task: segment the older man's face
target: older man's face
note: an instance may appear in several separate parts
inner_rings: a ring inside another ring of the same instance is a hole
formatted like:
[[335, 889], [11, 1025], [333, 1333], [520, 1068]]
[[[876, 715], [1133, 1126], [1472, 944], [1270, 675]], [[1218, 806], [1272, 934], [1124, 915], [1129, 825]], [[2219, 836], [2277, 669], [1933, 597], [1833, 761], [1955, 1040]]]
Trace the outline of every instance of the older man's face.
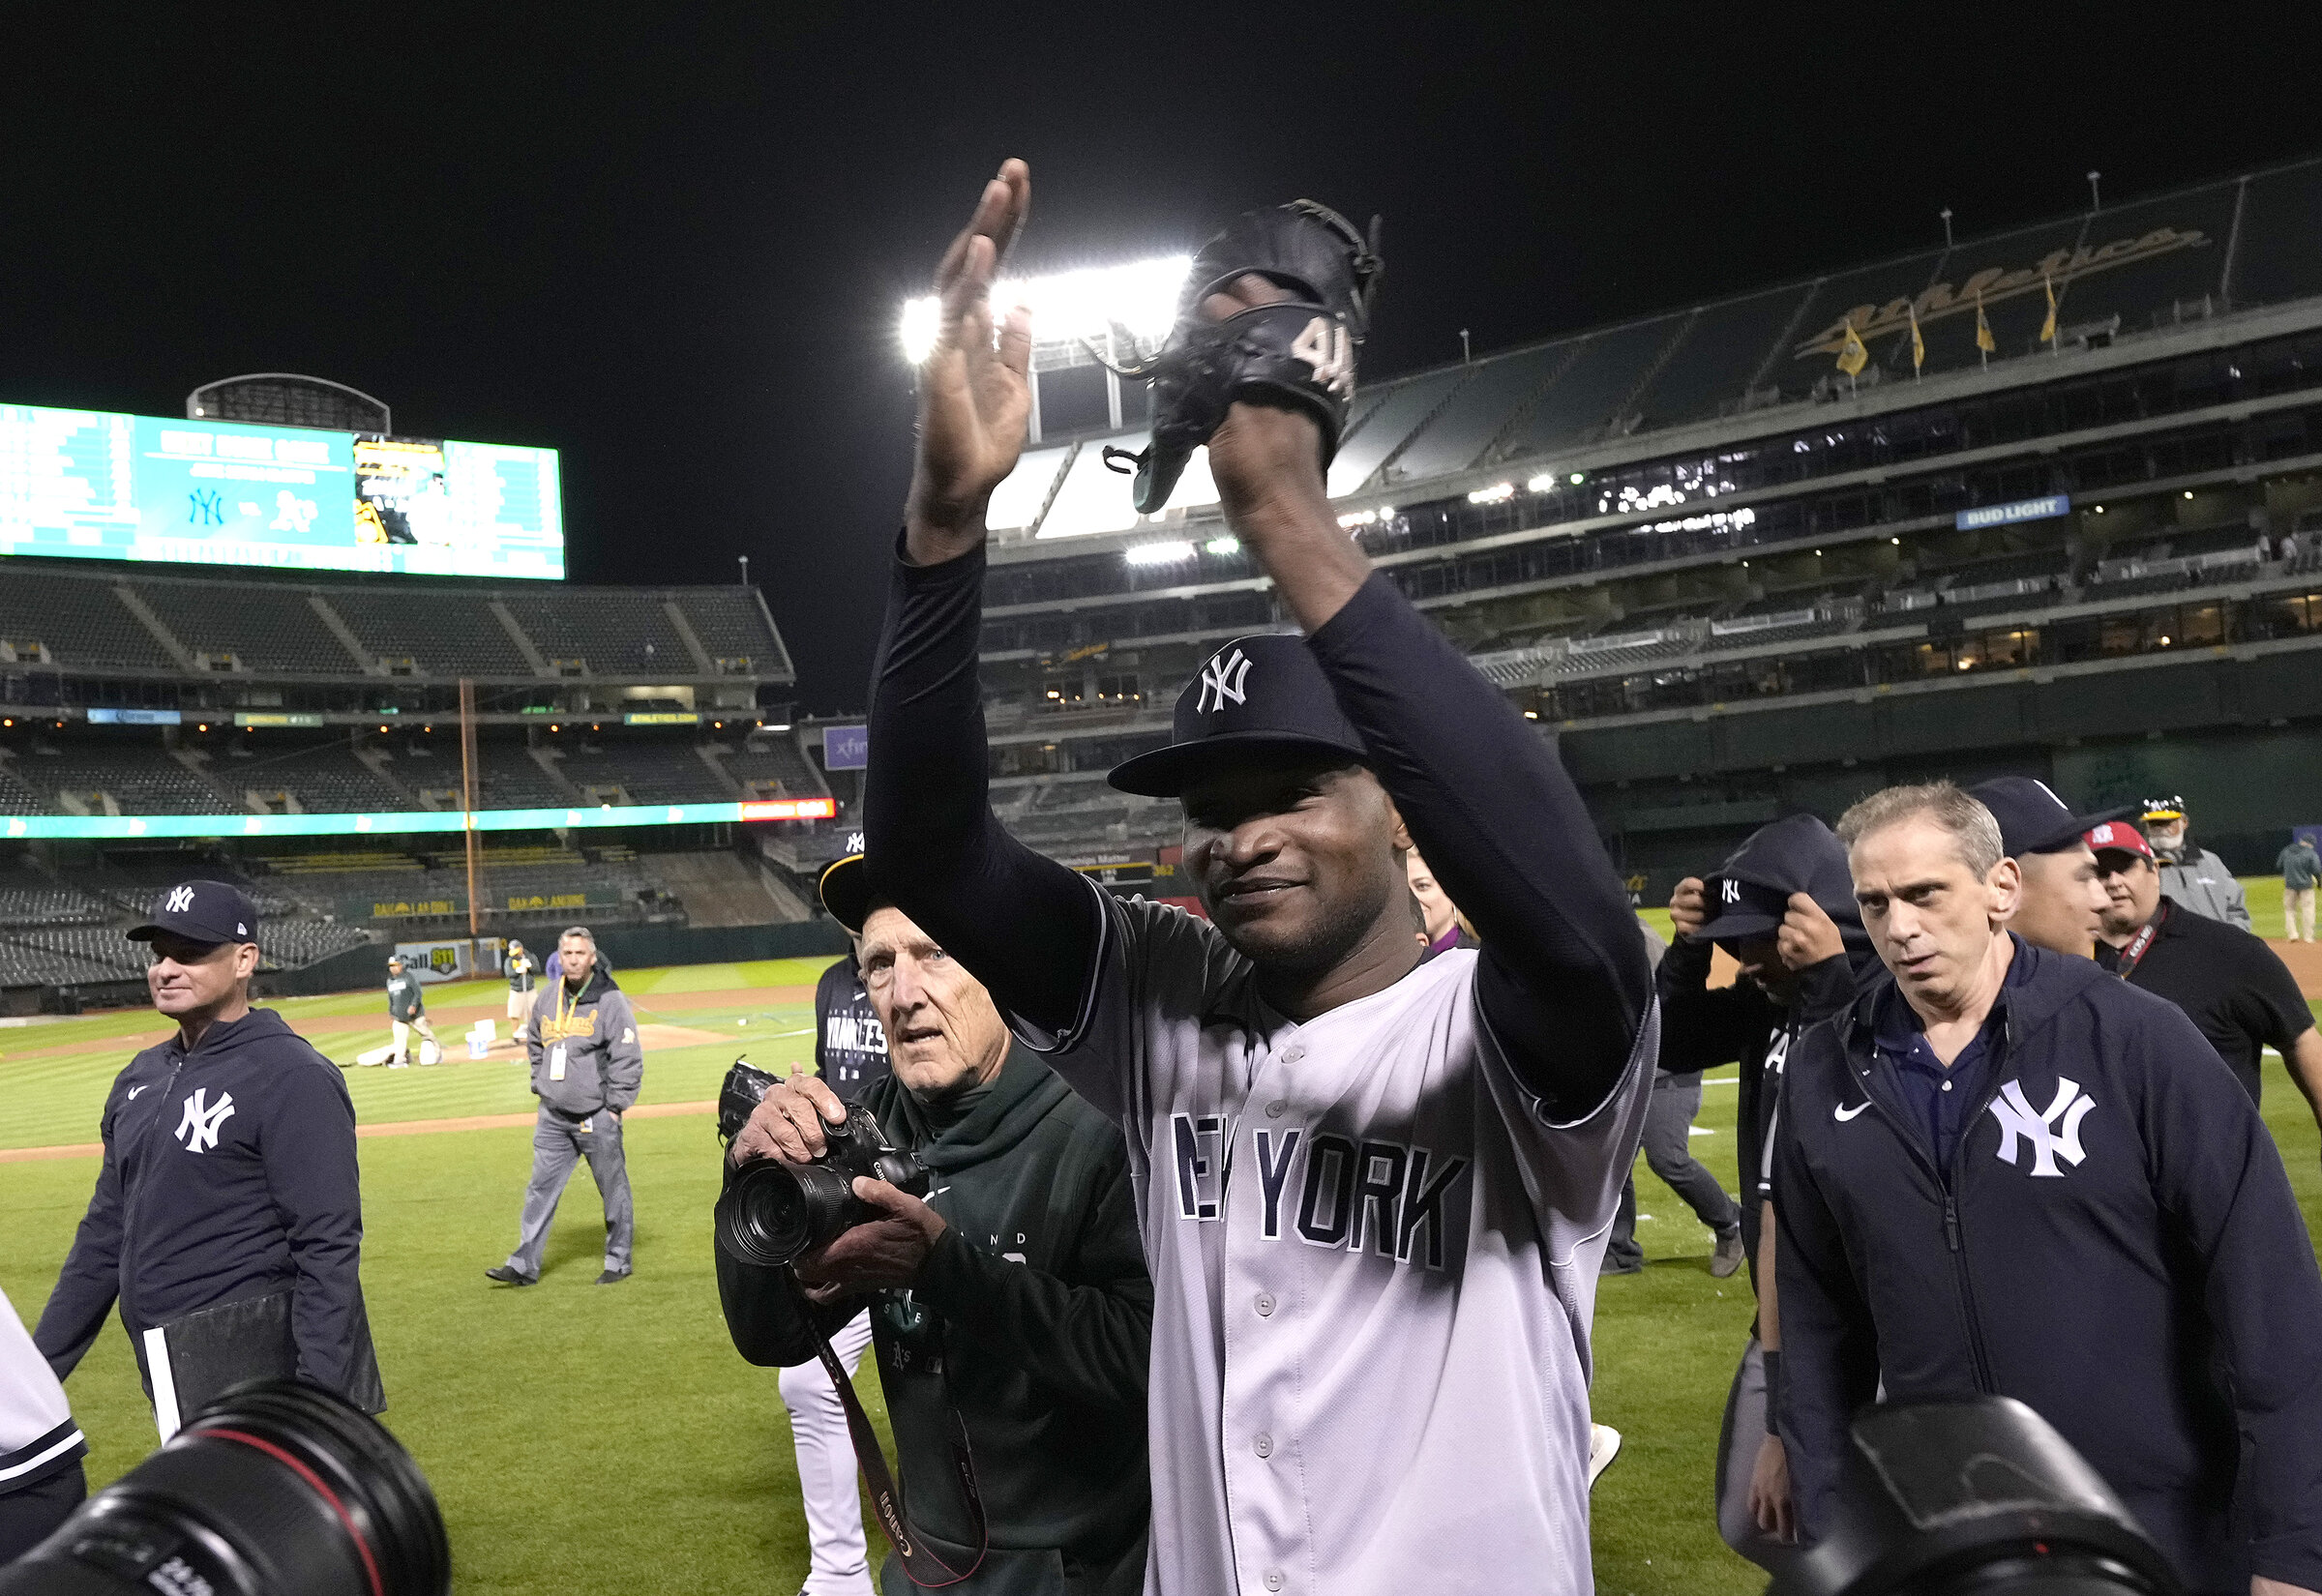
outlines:
[[559, 948], [562, 973], [565, 980], [576, 985], [585, 982], [593, 968], [596, 958], [594, 943], [583, 937], [568, 936], [560, 939]]
[[901, 910], [883, 905], [867, 916], [861, 938], [861, 970], [872, 1002], [886, 1034], [890, 1063], [896, 1078], [922, 1102], [940, 1102], [996, 1075], [1007, 1049], [1007, 1030], [987, 990]]

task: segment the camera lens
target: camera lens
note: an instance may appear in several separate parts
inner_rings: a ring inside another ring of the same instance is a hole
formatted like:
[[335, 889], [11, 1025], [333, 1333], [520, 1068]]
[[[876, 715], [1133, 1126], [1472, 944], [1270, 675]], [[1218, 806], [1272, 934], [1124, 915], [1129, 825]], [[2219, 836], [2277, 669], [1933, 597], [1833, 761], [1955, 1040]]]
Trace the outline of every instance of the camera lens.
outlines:
[[852, 1198], [850, 1175], [826, 1166], [764, 1160], [746, 1167], [721, 1196], [715, 1210], [715, 1230], [719, 1248], [737, 1261], [760, 1267], [781, 1267], [846, 1227]]
[[41, 1546], [0, 1573], [0, 1596], [104, 1596], [155, 1589], [217, 1592], [217, 1596], [449, 1596], [450, 1549], [433, 1496], [409, 1456], [381, 1426], [332, 1393], [294, 1381], [267, 1380], [237, 1386], [193, 1416], [163, 1449], [90, 1499]]

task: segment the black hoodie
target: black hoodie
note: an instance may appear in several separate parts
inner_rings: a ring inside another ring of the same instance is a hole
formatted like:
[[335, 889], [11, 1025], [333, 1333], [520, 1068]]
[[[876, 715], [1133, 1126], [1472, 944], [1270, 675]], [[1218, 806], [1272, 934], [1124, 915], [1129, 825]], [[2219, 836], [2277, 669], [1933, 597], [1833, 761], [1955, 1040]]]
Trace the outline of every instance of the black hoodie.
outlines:
[[61, 1379], [71, 1373], [97, 1336], [116, 1297], [132, 1338], [216, 1305], [292, 1287], [292, 1328], [301, 1374], [376, 1412], [383, 1406], [358, 1277], [362, 1227], [354, 1110], [342, 1073], [270, 1010], [254, 1009], [231, 1023], [213, 1023], [189, 1053], [178, 1036], [138, 1053], [115, 1079], [102, 1114], [104, 1159], [93, 1197], [34, 1338]]
[[[1114, 1571], [1093, 1588], [1141, 1590], [1149, 1505], [1146, 1423], [1146, 1366], [1153, 1293], [1144, 1261], [1121, 1132], [1020, 1045], [1014, 1045], [990, 1089], [958, 1123], [938, 1134], [919, 1105], [892, 1076], [870, 1084], [861, 1097], [895, 1144], [909, 1149], [932, 1171], [929, 1202], [948, 1223], [911, 1291], [878, 1291], [871, 1299], [873, 1328], [908, 1514], [948, 1553], [969, 1538], [961, 1493], [948, 1475], [945, 1386], [967, 1424], [995, 1550], [1059, 1551], [1080, 1567]], [[782, 1272], [738, 1265], [720, 1252], [716, 1259], [723, 1305], [738, 1351], [755, 1364], [790, 1366], [814, 1360], [813, 1342]], [[997, 1558], [983, 1575], [953, 1589], [1018, 1588]], [[825, 1332], [834, 1331], [864, 1304], [854, 1297], [820, 1312]]]
[[1854, 997], [1859, 977], [1878, 969], [1876, 955], [1861, 924], [1843, 845], [1817, 817], [1801, 814], [1761, 827], [1726, 858], [1719, 873], [1785, 894], [1807, 892], [1839, 927], [1846, 951], [1798, 973], [1794, 999], [1783, 1005], [1745, 978], [1718, 990], [1708, 987], [1713, 942], [1682, 937], [1671, 947], [1655, 972], [1663, 1014], [1659, 1069], [1677, 1075], [1738, 1062], [1737, 1146], [1745, 1255], [1755, 1287], [1763, 1202], [1773, 1194], [1766, 1147], [1773, 1133], [1779, 1080], [1788, 1049], [1806, 1028], [1843, 1010]]
[[2099, 1470], [2195, 1592], [2245, 1592], [2252, 1573], [2322, 1590], [2322, 1275], [2275, 1143], [2231, 1074], [2181, 1010], [2079, 960], [2016, 940], [2009, 978], [1986, 1024], [1984, 1086], [1943, 1170], [1876, 1042], [1883, 1016], [1901, 1024], [1899, 993], [1886, 977], [1793, 1049], [1783, 1083], [1777, 1265], [1786, 1373], [1781, 1421], [1805, 1532], [1828, 1529], [1850, 1414], [1861, 1404], [1997, 1393], [2025, 1401]]

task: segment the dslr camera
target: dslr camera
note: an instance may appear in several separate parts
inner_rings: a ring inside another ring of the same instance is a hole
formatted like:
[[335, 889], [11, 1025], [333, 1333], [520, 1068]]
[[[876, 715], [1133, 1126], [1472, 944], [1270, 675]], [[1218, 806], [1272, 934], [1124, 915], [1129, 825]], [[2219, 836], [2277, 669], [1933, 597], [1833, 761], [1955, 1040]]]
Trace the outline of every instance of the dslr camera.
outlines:
[[[928, 1172], [912, 1156], [889, 1143], [873, 1113], [852, 1106], [843, 1125], [824, 1124], [825, 1152], [807, 1164], [767, 1157], [731, 1170], [714, 1211], [717, 1246], [735, 1261], [761, 1267], [781, 1267], [879, 1214], [853, 1195], [851, 1182], [857, 1175], [879, 1179], [922, 1198], [929, 1187]], [[721, 1135], [729, 1142], [777, 1079], [737, 1059], [721, 1093]]]

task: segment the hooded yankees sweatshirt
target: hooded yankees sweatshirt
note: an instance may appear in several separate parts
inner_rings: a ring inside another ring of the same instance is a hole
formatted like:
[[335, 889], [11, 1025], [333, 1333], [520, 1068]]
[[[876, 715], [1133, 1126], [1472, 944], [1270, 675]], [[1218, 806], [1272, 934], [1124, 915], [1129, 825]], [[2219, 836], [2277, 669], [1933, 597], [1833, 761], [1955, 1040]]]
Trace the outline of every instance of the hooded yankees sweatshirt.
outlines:
[[[891, 1075], [871, 1084], [862, 1097], [894, 1144], [909, 1149], [931, 1171], [929, 1202], [948, 1223], [911, 1289], [871, 1295], [872, 1323], [906, 1502], [918, 1528], [957, 1548], [969, 1539], [964, 1498], [950, 1473], [944, 1404], [955, 1402], [968, 1432], [994, 1549], [1058, 1549], [1085, 1565], [1111, 1565], [1131, 1591], [1141, 1586], [1148, 1515], [1146, 1382], [1153, 1294], [1137, 1227], [1125, 1144], [1117, 1126], [1079, 1098], [1036, 1056], [1015, 1044], [987, 1093], [956, 1123], [940, 1129]], [[755, 1364], [793, 1366], [816, 1358], [808, 1324], [781, 1272], [739, 1265], [720, 1252], [716, 1261], [724, 1310], [738, 1351]], [[828, 1334], [863, 1305], [856, 1297], [820, 1313]]]
[[1876, 1042], [1901, 997], [1883, 975], [1842, 1015], [1805, 1033], [1788, 1058], [1776, 1149], [1779, 1296], [1786, 1369], [1780, 1422], [1806, 1533], [1829, 1531], [1850, 1416], [1861, 1404], [1999, 1393], [2028, 1403], [2101, 1473], [2195, 1592], [2245, 1592], [2252, 1573], [2322, 1590], [2322, 1363], [2312, 1337], [2322, 1321], [2322, 1275], [2276, 1145], [2234, 1078], [2180, 1009], [2111, 977], [2093, 961], [2036, 949], [2015, 938], [2010, 976], [1983, 1031], [1982, 1086], [1944, 1167]]
[[69, 1375], [94, 1341], [116, 1299], [133, 1339], [200, 1310], [290, 1287], [299, 1374], [376, 1412], [383, 1405], [359, 1281], [362, 1220], [353, 1106], [341, 1073], [271, 1010], [253, 1009], [237, 1021], [212, 1024], [190, 1052], [177, 1035], [135, 1055], [108, 1093], [100, 1124], [104, 1152], [94, 1195], [34, 1338], [60, 1378]]

